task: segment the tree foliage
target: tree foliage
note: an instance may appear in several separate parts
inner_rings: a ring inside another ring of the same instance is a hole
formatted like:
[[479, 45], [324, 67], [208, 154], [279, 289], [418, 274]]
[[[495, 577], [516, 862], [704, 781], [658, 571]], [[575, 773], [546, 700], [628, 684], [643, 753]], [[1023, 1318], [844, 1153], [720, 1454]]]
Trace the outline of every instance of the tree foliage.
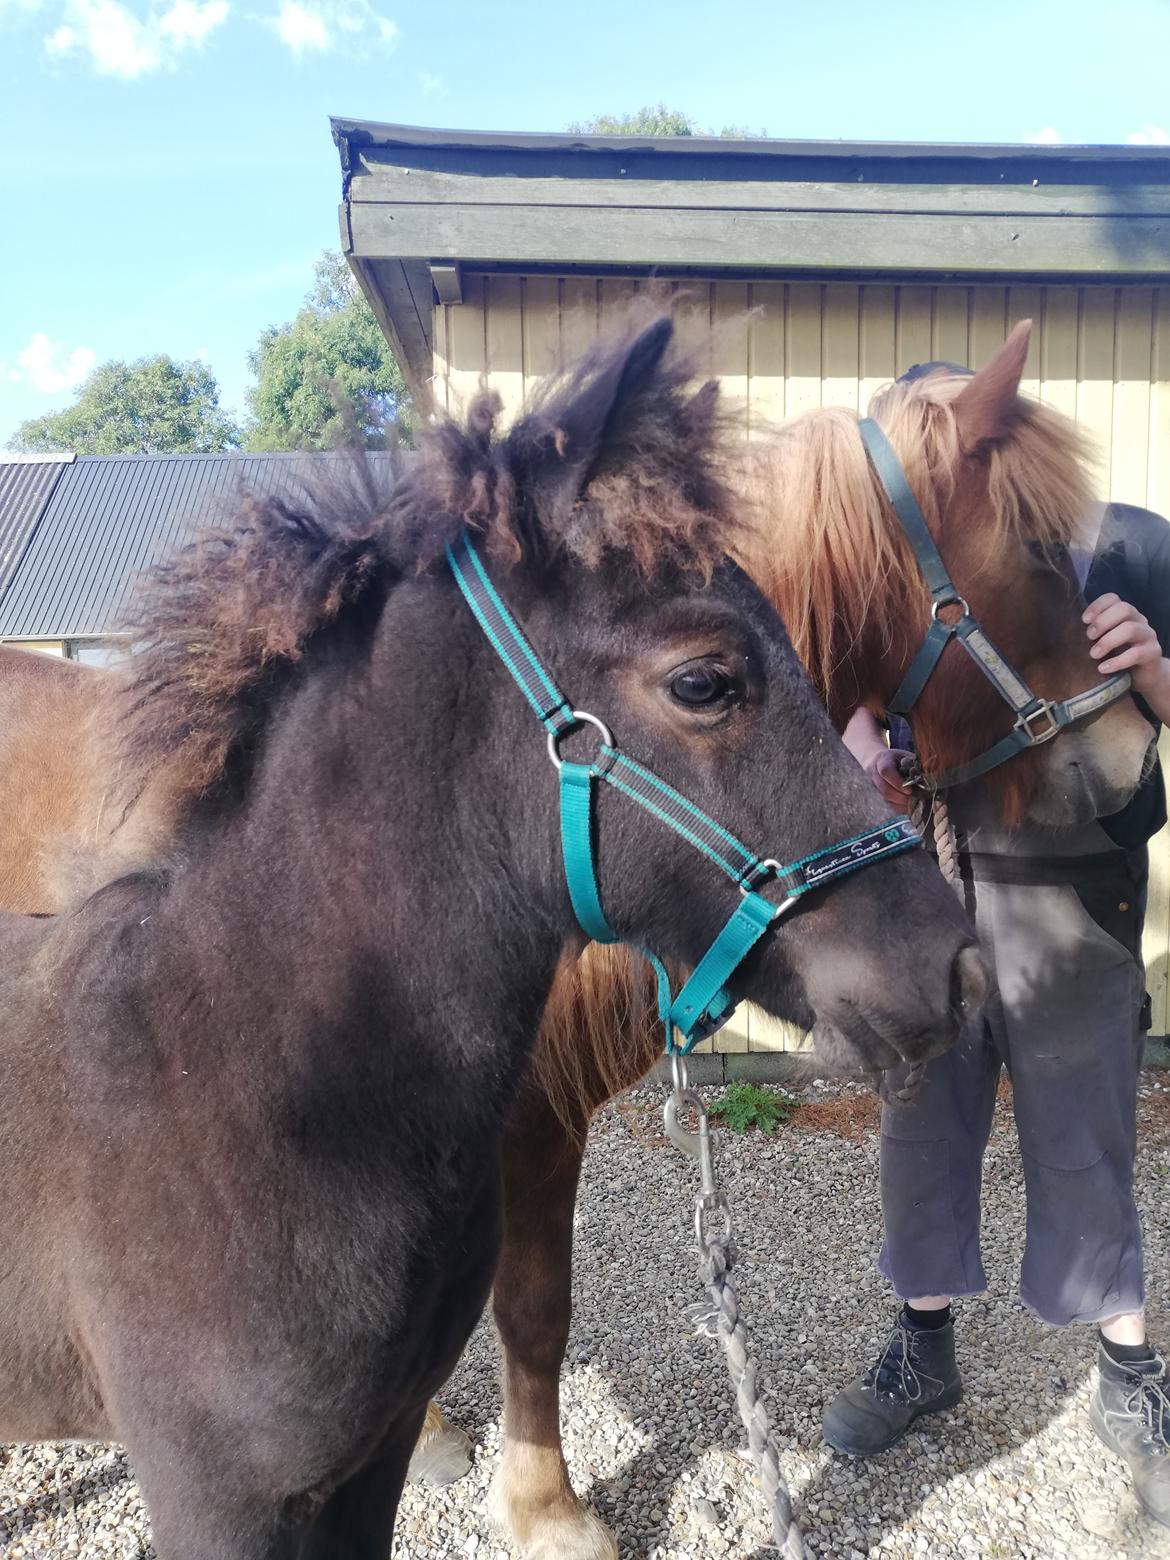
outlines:
[[602, 136], [606, 135], [630, 137], [693, 136], [718, 136], [722, 138], [736, 139], [767, 135], [763, 130], [757, 132], [734, 126], [726, 126], [717, 132], [699, 126], [689, 114], [660, 102], [656, 105], [647, 105], [631, 113], [619, 115], [602, 115], [584, 122], [575, 122], [568, 127], [570, 134]]
[[26, 453], [68, 450], [83, 454], [168, 453], [205, 453], [231, 449], [239, 443], [239, 428], [220, 407], [218, 385], [209, 367], [199, 362], [178, 362], [163, 353], [133, 362], [110, 361], [96, 368], [81, 386], [73, 406], [21, 423], [9, 447]]
[[329, 448], [344, 433], [344, 419], [338, 401], [352, 405], [360, 434], [370, 448], [385, 444], [388, 423], [397, 423], [399, 437], [409, 436], [409, 401], [404, 379], [374, 315], [340, 252], [325, 252], [314, 266], [314, 284], [296, 318], [287, 324], [266, 328], [248, 361], [257, 383], [246, 393], [251, 417], [245, 432], [246, 447], [254, 451]]

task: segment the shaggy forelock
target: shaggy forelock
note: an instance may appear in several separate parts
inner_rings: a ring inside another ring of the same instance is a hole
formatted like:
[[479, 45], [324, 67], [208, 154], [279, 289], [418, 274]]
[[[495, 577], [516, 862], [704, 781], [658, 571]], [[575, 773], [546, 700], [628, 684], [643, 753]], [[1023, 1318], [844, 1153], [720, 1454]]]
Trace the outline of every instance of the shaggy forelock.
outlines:
[[[690, 361], [672, 348], [609, 417], [595, 419], [601, 431], [577, 486], [564, 475], [572, 460], [565, 431], [605, 405], [605, 394], [646, 320], [596, 344], [573, 370], [542, 387], [511, 431], [500, 432], [500, 398], [487, 393], [476, 396], [462, 425], [447, 418], [422, 432], [418, 454], [398, 461], [388, 486], [359, 451], [331, 463], [327, 475], [304, 478], [305, 502], [243, 494], [228, 524], [206, 531], [147, 577], [129, 632], [138, 648], [120, 675], [111, 769], [122, 777], [128, 803], [151, 776], [164, 771], [179, 814], [214, 791], [254, 748], [282, 680], [316, 638], [390, 588], [399, 576], [432, 569], [464, 526], [483, 535], [486, 551], [502, 567], [555, 564], [558, 553], [591, 567], [619, 551], [647, 578], [667, 566], [709, 576], [724, 558], [748, 551], [726, 475], [731, 440], [720, 416], [713, 383], [695, 391]], [[543, 502], [551, 486], [572, 502]]]

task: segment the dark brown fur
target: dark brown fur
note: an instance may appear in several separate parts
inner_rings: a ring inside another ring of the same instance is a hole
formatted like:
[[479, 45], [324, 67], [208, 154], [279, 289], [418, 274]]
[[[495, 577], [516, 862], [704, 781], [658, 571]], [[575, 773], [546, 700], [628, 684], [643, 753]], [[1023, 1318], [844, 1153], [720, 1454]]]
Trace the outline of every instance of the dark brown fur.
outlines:
[[[236, 532], [206, 540], [164, 574], [140, 631], [146, 646], [121, 679], [110, 726], [116, 788], [129, 802], [163, 774], [174, 811], [169, 853], [149, 869], [117, 877], [51, 922], [0, 914], [0, 1410], [0, 1439], [94, 1434], [129, 1446], [165, 1560], [385, 1560], [404, 1469], [429, 1396], [450, 1370], [485, 1299], [501, 1235], [500, 1143], [560, 957], [579, 940], [557, 860], [558, 819], [540, 731], [438, 562], [442, 542], [473, 517], [485, 532], [507, 598], [575, 698], [612, 718], [621, 740], [702, 806], [786, 858], [878, 821], [884, 810], [837, 743], [772, 610], [742, 575], [715, 556], [719, 520], [731, 513], [708, 391], [689, 397], [683, 372], [664, 362], [671, 329], [660, 323], [603, 351], [504, 440], [476, 420], [382, 506], [324, 518], [270, 503], [253, 506]], [[931, 1054], [957, 1034], [968, 985], [969, 928], [923, 858], [904, 856], [843, 883], [787, 922], [734, 978], [733, 992], [799, 1022], [817, 1013], [833, 1041], [870, 1068]], [[646, 815], [607, 795], [598, 804], [598, 867], [607, 913], [623, 937], [694, 965], [727, 916], [730, 886]], [[673, 668], [707, 659], [740, 668], [726, 709], [696, 712], [671, 697]], [[908, 929], [914, 952], [890, 941], [891, 906]], [[566, 1238], [550, 1225], [547, 1257], [561, 1264]], [[557, 1187], [571, 1195], [575, 1148]]]

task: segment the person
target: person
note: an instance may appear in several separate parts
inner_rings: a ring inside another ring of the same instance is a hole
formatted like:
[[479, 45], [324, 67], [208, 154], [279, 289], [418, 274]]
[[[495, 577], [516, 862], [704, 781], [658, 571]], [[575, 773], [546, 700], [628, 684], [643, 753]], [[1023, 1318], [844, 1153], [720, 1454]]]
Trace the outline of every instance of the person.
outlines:
[[[880, 1170], [884, 1236], [878, 1267], [903, 1303], [895, 1327], [875, 1363], [836, 1395], [822, 1419], [825, 1439], [837, 1452], [863, 1457], [885, 1451], [919, 1418], [952, 1407], [962, 1395], [951, 1300], [986, 1290], [979, 1243], [981, 1169], [1001, 1066], [1009, 1070], [1025, 1180], [1027, 1219], [1019, 1298], [1041, 1319], [1053, 1325], [1094, 1324], [1098, 1330], [1098, 1377], [1090, 1407], [1091, 1425], [1105, 1446], [1128, 1462], [1138, 1499], [1156, 1520], [1170, 1527], [1170, 1385], [1165, 1364], [1146, 1339], [1140, 1223], [1132, 1194], [1138, 1081], [1148, 1009], [1140, 951], [1148, 841], [1167, 819], [1162, 775], [1156, 765], [1124, 811], [1079, 829], [964, 827], [960, 805], [952, 805], [964, 873], [973, 886], [975, 922], [995, 973], [996, 995], [953, 1050], [931, 1062], [917, 1091], [897, 1099], [902, 1074], [894, 1072], [883, 1109]], [[1101, 674], [1129, 671], [1134, 694], [1155, 727], [1170, 720], [1170, 524], [1148, 511], [1113, 504], [1086, 578], [1084, 624]], [[904, 739], [861, 709], [847, 726], [845, 741], [888, 801], [904, 809]]]

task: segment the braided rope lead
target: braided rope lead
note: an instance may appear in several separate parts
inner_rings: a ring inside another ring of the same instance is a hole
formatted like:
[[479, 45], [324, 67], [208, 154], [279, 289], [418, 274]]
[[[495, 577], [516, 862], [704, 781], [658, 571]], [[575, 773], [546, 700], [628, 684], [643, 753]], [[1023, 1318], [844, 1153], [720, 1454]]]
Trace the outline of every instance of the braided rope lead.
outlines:
[[692, 1307], [697, 1333], [718, 1337], [723, 1346], [737, 1404], [771, 1519], [776, 1552], [788, 1560], [813, 1560], [793, 1512], [791, 1498], [781, 1469], [775, 1438], [757, 1389], [755, 1364], [749, 1352], [749, 1343], [739, 1307], [738, 1294], [729, 1272], [735, 1255], [730, 1236], [701, 1234], [699, 1270], [711, 1304]]

